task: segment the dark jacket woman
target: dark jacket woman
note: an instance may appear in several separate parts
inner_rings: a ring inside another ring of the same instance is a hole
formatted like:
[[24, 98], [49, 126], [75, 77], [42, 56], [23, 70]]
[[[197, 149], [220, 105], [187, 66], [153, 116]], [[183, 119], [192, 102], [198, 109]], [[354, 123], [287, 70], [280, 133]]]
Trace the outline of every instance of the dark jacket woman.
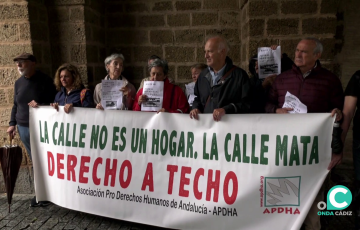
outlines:
[[[60, 104], [58, 105], [63, 106], [66, 104], [73, 104], [73, 107], [87, 107], [94, 108], [92, 95], [90, 91], [91, 90], [81, 89], [75, 89], [69, 92], [69, 94], [66, 93], [66, 89], [63, 87], [61, 87], [61, 90], [56, 94], [54, 102]], [[82, 98], [81, 94], [83, 94]]]

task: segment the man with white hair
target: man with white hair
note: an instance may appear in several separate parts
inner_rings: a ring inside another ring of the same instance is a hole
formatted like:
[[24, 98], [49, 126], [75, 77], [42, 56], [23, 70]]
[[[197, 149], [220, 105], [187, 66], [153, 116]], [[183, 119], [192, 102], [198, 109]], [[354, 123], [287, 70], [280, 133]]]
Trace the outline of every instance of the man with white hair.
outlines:
[[[14, 100], [9, 125], [7, 132], [12, 138], [16, 135], [16, 127], [19, 134], [20, 138], [26, 149], [30, 160], [32, 160], [30, 141], [29, 120], [29, 106], [37, 108], [40, 105], [48, 105], [53, 102], [56, 93], [56, 89], [52, 79], [48, 76], [40, 71], [36, 71], [36, 60], [35, 56], [29, 53], [23, 53], [13, 59], [21, 76], [20, 78], [16, 80], [14, 88]], [[49, 204], [49, 202], [43, 201], [37, 202], [36, 197], [31, 200], [31, 207], [45, 206]]]
[[206, 41], [204, 52], [208, 68], [202, 71], [195, 86], [194, 92], [196, 97], [193, 103], [192, 109], [190, 113], [190, 118], [198, 119], [200, 113], [212, 113], [214, 121], [220, 121], [225, 114], [229, 114], [248, 113], [250, 106], [250, 87], [249, 78], [246, 72], [242, 69], [236, 66], [234, 66], [232, 60], [227, 55], [229, 51], [229, 47], [226, 40], [221, 36], [217, 35], [209, 37]]
[[[266, 112], [270, 113], [287, 114], [293, 108], [283, 108], [286, 93], [288, 92], [296, 96], [301, 102], [307, 106], [307, 113], [331, 113], [332, 117], [337, 113], [336, 121], [340, 121], [342, 117], [341, 111], [343, 107], [344, 99], [343, 89], [339, 78], [328, 70], [322, 67], [319, 60], [323, 51], [323, 47], [320, 41], [316, 38], [309, 37], [301, 40], [296, 47], [294, 63], [292, 69], [282, 73], [276, 77], [268, 96], [268, 100], [266, 106]], [[321, 228], [320, 221], [320, 216], [316, 213], [319, 211], [317, 204], [324, 199], [324, 186], [322, 186], [304, 222], [305, 230], [313, 230]], [[331, 161], [328, 167], [328, 171], [341, 162], [342, 157], [341, 148], [341, 143], [335, 144], [335, 139], [333, 139], [333, 151]]]

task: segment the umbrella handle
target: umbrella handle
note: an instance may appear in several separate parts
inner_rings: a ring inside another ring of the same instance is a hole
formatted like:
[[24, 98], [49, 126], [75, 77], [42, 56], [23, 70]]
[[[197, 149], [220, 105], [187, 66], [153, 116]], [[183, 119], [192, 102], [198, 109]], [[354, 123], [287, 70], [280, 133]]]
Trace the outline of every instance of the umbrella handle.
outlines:
[[12, 144], [12, 142], [13, 138], [11, 134], [9, 132], [10, 147]]

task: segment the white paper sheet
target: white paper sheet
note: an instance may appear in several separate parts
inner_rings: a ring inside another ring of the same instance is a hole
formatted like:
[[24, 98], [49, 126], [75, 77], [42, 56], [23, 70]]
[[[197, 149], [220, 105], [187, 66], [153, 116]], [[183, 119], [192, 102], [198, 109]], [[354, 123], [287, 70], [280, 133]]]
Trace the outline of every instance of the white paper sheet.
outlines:
[[262, 79], [272, 75], [277, 74], [277, 75], [281, 73], [281, 48], [279, 45], [276, 50], [273, 50], [269, 47], [259, 47], [258, 50], [258, 58], [259, 78]]
[[143, 95], [147, 95], [148, 99], [147, 101], [142, 103], [141, 106], [141, 111], [157, 111], [161, 109], [163, 104], [163, 100], [164, 82], [162, 81], [146, 81], [144, 82], [143, 91]]
[[195, 82], [192, 82], [188, 84], [185, 84], [186, 90], [186, 95], [188, 98], [191, 94], [195, 94], [194, 93]]
[[293, 110], [288, 112], [289, 113], [307, 113], [307, 106], [300, 101], [296, 96], [291, 94], [292, 93], [287, 92], [285, 96], [285, 101], [283, 105], [283, 108], [293, 108]]
[[101, 105], [102, 105], [104, 109], [110, 109], [114, 110], [119, 109], [123, 106], [122, 105], [123, 92], [119, 90], [121, 89], [123, 85], [123, 81], [121, 80], [102, 80], [102, 90]]
[[193, 103], [193, 102], [196, 97], [196, 95], [192, 94], [191, 94], [188, 99], [188, 102], [191, 107]]

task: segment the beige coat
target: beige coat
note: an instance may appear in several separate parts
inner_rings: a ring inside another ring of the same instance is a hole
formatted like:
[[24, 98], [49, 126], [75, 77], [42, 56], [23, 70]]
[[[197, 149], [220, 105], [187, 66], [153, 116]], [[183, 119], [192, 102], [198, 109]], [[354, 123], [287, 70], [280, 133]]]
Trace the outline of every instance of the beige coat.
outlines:
[[[132, 110], [132, 108], [136, 93], [136, 90], [134, 86], [123, 76], [121, 76], [122, 78], [123, 83], [123, 87], [127, 87], [129, 89], [129, 93], [126, 97], [124, 94], [123, 99], [123, 104], [121, 110]], [[96, 85], [93, 96], [94, 102], [96, 104], [100, 103], [101, 102], [101, 98], [102, 92], [101, 94], [102, 88], [102, 83], [100, 83]], [[107, 76], [103, 79], [106, 80], [108, 79], [108, 76]]]

